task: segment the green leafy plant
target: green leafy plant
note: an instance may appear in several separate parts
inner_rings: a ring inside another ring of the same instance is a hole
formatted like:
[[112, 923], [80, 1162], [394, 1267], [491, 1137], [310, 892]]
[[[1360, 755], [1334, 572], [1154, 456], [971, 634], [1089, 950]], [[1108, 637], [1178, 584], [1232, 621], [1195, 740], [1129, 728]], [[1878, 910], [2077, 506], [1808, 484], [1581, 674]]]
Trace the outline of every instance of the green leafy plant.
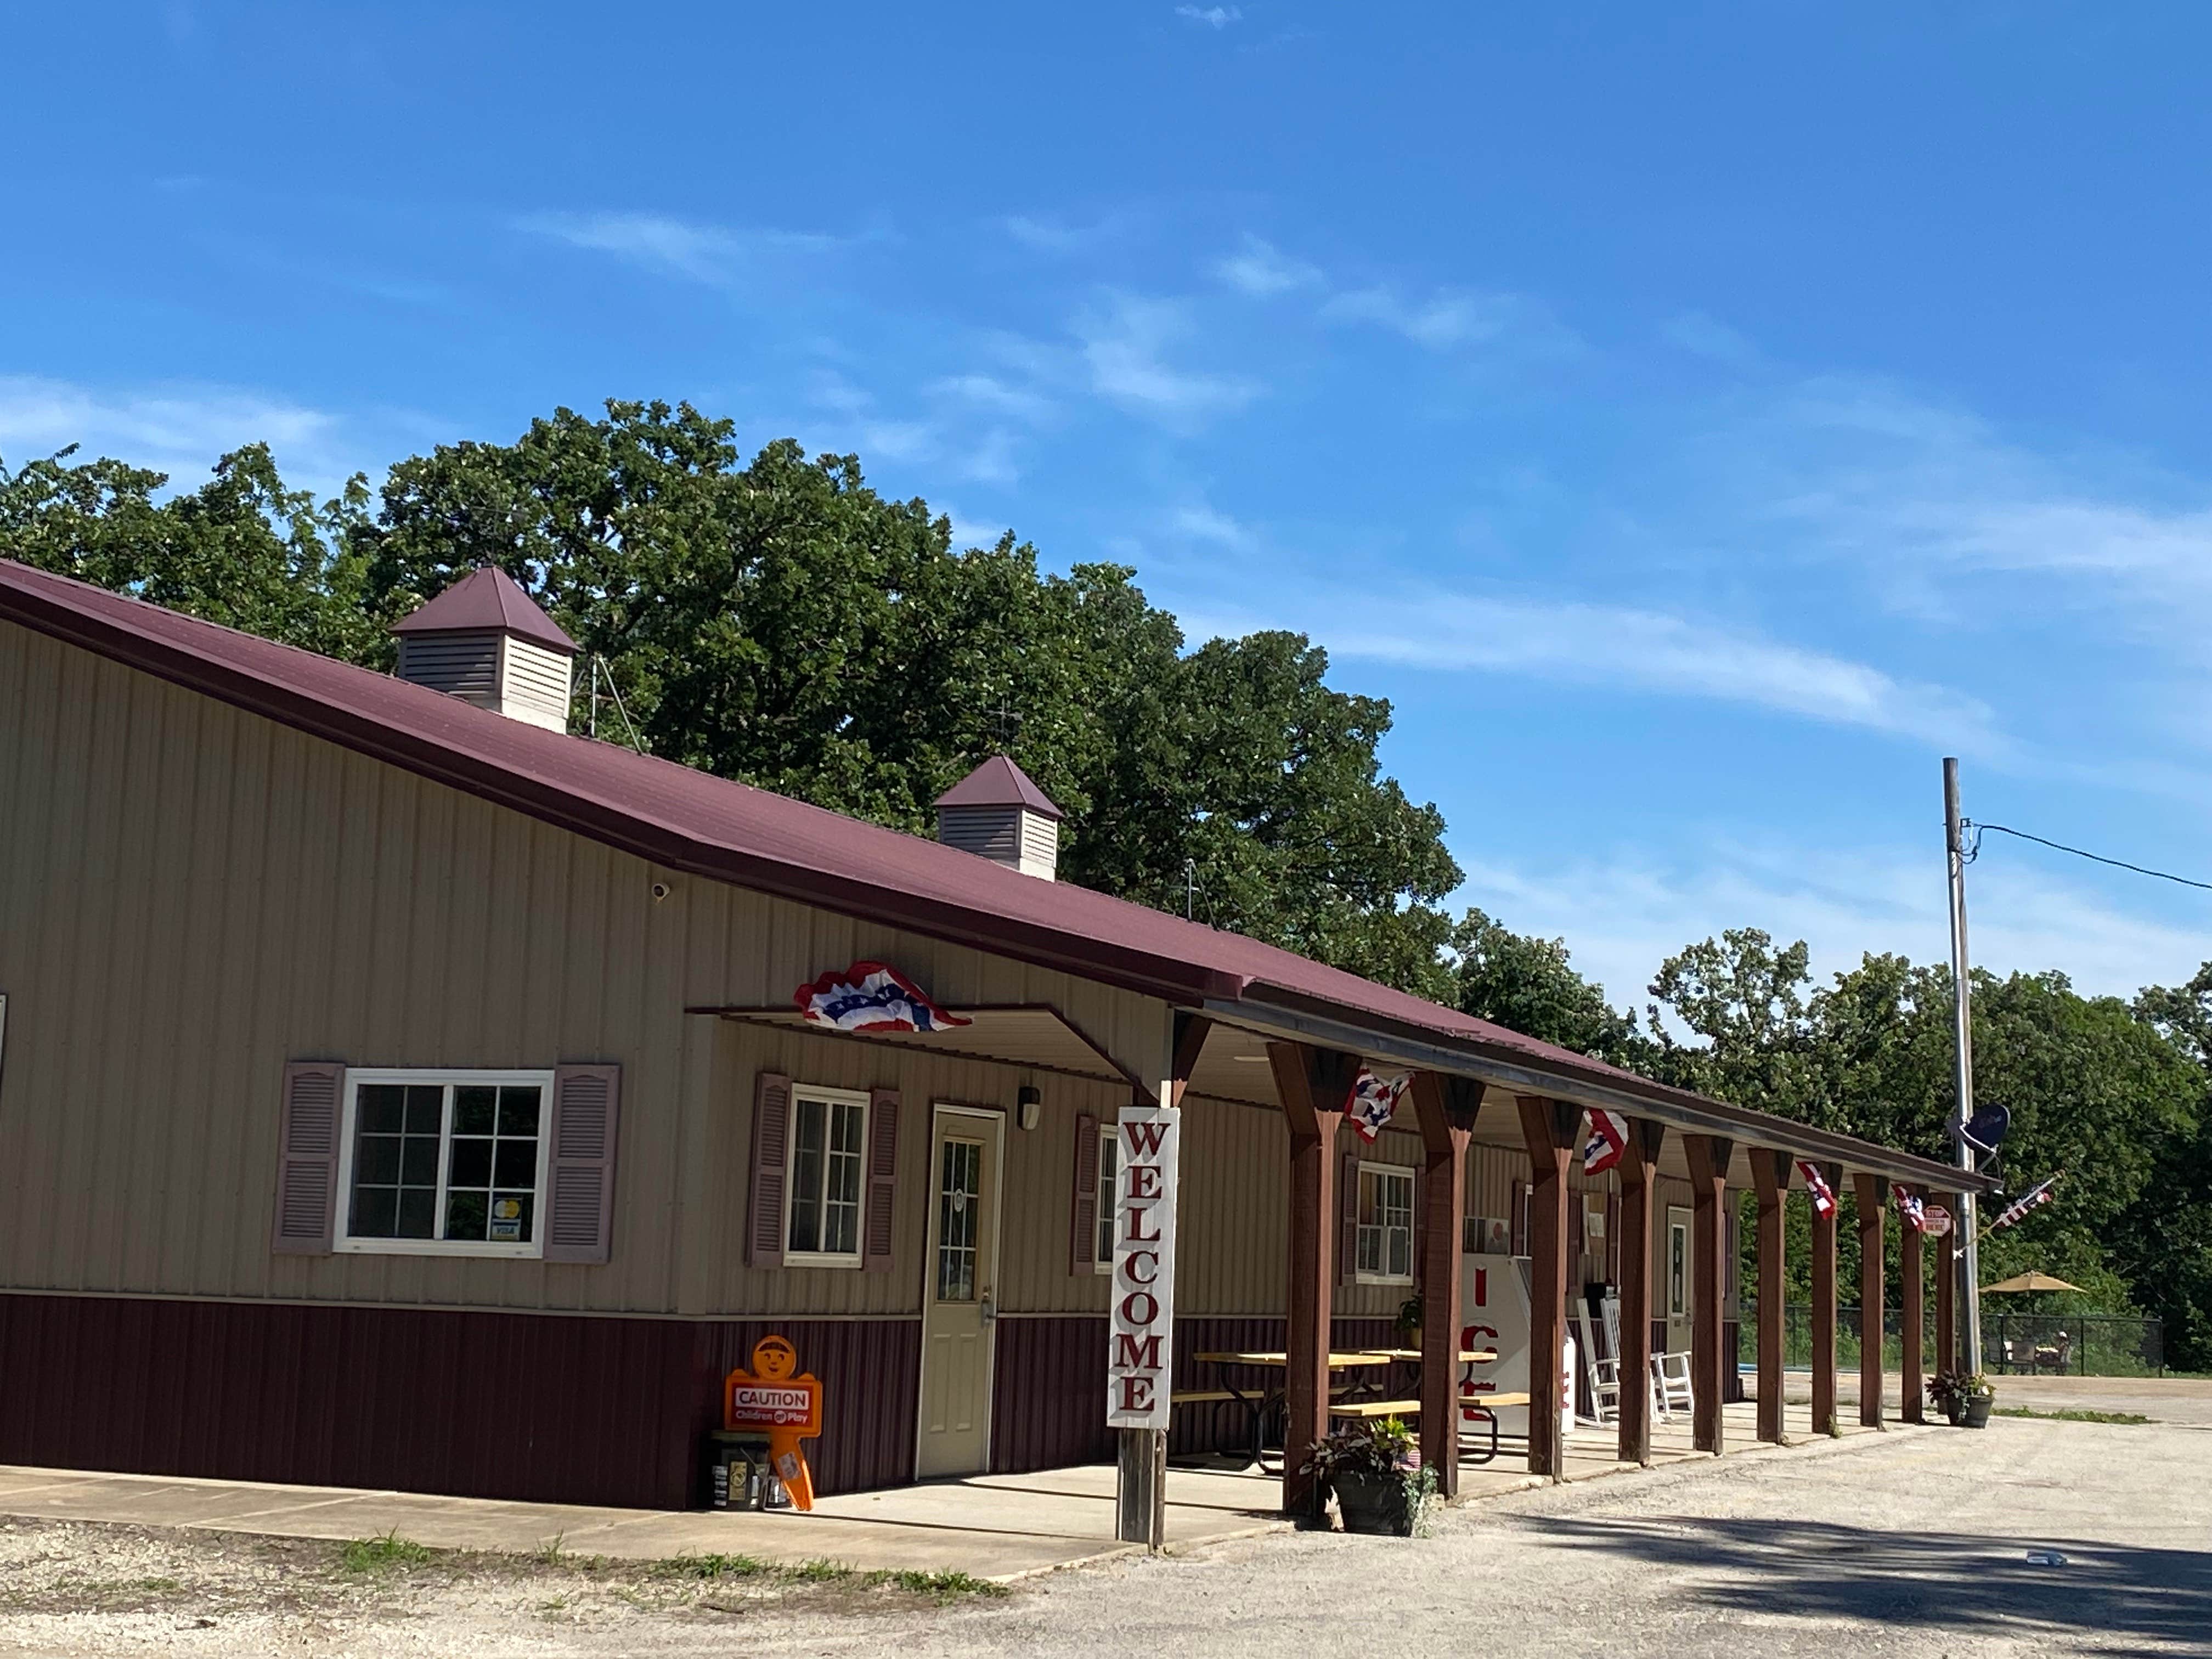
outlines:
[[1995, 1390], [1989, 1379], [1981, 1373], [1967, 1374], [1947, 1370], [1939, 1372], [1928, 1381], [1927, 1392], [1929, 1401], [1948, 1413], [1962, 1408], [1970, 1399], [1994, 1396]]
[[396, 1567], [415, 1567], [431, 1561], [434, 1553], [428, 1547], [398, 1536], [395, 1528], [384, 1534], [346, 1542], [340, 1550], [341, 1565], [350, 1573], [373, 1573]]

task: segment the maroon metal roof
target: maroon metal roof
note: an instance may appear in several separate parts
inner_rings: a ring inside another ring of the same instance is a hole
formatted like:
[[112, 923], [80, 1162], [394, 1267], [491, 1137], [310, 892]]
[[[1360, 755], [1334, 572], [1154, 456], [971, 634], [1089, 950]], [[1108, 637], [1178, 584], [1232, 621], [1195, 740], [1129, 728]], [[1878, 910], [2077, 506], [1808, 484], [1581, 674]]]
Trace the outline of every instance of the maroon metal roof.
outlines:
[[934, 805], [940, 808], [1021, 806], [1056, 821], [1065, 818], [1065, 814], [1010, 757], [1000, 754], [986, 760], [959, 782], [937, 798]]
[[455, 582], [392, 628], [394, 634], [504, 630], [567, 655], [577, 655], [580, 648], [502, 568], [487, 564]]
[[1988, 1183], [1917, 1158], [1691, 1094], [1262, 943], [1066, 883], [1043, 882], [971, 854], [604, 743], [545, 730], [408, 683], [0, 558], [0, 617], [664, 866], [1191, 1005], [1215, 999], [1303, 1011], [1379, 1033], [1444, 1036], [1452, 1046], [1656, 1103], [1712, 1113], [1843, 1158], [1862, 1147], [1978, 1188]]

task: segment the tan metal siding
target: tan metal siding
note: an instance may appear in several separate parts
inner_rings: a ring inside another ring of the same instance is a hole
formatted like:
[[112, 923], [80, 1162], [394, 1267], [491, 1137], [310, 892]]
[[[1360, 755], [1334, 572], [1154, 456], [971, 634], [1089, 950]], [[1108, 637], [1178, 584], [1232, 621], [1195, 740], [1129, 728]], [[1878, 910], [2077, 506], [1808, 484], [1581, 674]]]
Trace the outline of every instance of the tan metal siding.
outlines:
[[[0, 1123], [0, 1288], [696, 1314], [782, 1310], [796, 1292], [746, 1279], [729, 1218], [742, 1212], [744, 1105], [721, 1086], [726, 1022], [684, 1013], [687, 1006], [786, 1004], [800, 981], [864, 956], [896, 962], [945, 1002], [1052, 1003], [1140, 1077], [1164, 1073], [1170, 1012], [1159, 1002], [888, 928], [670, 872], [19, 628], [0, 629], [0, 985], [12, 999]], [[392, 1256], [275, 1257], [269, 1247], [283, 1065], [312, 1056], [362, 1065], [543, 1067], [605, 1060], [624, 1067], [612, 1261], [605, 1267]], [[923, 1142], [932, 1091], [1008, 1103], [1022, 1072], [913, 1055], [893, 1064], [908, 1098], [900, 1161]], [[882, 1293], [836, 1290], [852, 1311], [916, 1305], [919, 1261], [868, 1279]], [[1083, 1093], [1108, 1114], [1127, 1089], [1043, 1077], [1049, 1124]], [[1038, 1306], [1092, 1304], [1048, 1276], [1020, 1292]], [[830, 1067], [859, 1075], [886, 1063], [881, 1051], [815, 1039], [847, 1054]], [[1066, 1263], [1064, 1212], [1023, 1223], [1054, 1242], [1049, 1261]], [[919, 1251], [920, 1199], [902, 1190], [902, 1248]], [[1009, 1175], [1044, 1153], [1010, 1137]], [[1066, 1179], [1038, 1187], [1064, 1212]]]

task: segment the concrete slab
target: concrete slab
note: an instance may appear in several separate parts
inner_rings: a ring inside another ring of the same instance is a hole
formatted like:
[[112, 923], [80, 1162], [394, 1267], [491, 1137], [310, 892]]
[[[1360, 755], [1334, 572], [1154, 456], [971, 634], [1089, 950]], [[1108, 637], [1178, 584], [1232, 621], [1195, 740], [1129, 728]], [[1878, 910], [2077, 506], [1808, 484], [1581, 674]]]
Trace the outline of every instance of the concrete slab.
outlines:
[[[689, 1554], [742, 1554], [793, 1565], [823, 1559], [864, 1569], [957, 1571], [1006, 1581], [1128, 1552], [1113, 1538], [1115, 1470], [1102, 1465], [939, 1482], [822, 1498], [813, 1514], [653, 1511], [0, 1466], [0, 1514], [342, 1540], [392, 1533], [432, 1547], [529, 1554], [556, 1543], [567, 1553], [654, 1560]], [[1167, 1539], [1170, 1548], [1188, 1548], [1281, 1528], [1279, 1479], [1252, 1471], [1173, 1468], [1168, 1479]], [[1549, 1484], [1525, 1470], [1525, 1451], [1509, 1443], [1495, 1462], [1462, 1469], [1463, 1503]], [[1567, 1479], [1578, 1482], [1636, 1473], [1613, 1457], [1612, 1431], [1584, 1426], [1570, 1437]], [[1723, 1431], [1731, 1455], [1788, 1455], [1753, 1442], [1754, 1407], [1747, 1402], [1726, 1408]], [[1654, 1425], [1655, 1464], [1710, 1461], [1692, 1448], [1686, 1420]], [[1808, 1406], [1790, 1405], [1784, 1414], [1787, 1433], [1799, 1443], [1813, 1441]]]

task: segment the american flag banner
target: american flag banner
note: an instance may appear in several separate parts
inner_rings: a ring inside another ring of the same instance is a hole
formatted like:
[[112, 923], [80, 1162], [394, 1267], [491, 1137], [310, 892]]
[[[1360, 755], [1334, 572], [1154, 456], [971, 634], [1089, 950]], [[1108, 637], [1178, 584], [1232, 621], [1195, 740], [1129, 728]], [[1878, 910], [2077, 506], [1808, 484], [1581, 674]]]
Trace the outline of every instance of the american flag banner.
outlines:
[[1897, 1206], [1905, 1222], [1917, 1231], [1926, 1231], [1926, 1218], [1924, 1201], [1902, 1184], [1893, 1184], [1893, 1191]]
[[2009, 1205], [1984, 1229], [1984, 1234], [2003, 1229], [2017, 1223], [2035, 1209], [2051, 1200], [2054, 1195], [2051, 1189], [2059, 1176], [2054, 1173]]
[[948, 1013], [938, 1006], [915, 983], [896, 969], [878, 963], [861, 961], [843, 970], [829, 972], [799, 988], [793, 999], [806, 1022], [849, 1032], [928, 1032], [972, 1024], [969, 1019]]
[[1384, 1078], [1363, 1066], [1346, 1098], [1343, 1114], [1364, 1139], [1371, 1144], [1393, 1117], [1400, 1098], [1411, 1082], [1411, 1073], [1401, 1073]]
[[1837, 1201], [1831, 1188], [1817, 1165], [1808, 1161], [1798, 1160], [1796, 1166], [1804, 1181], [1816, 1215], [1824, 1218], [1834, 1213], [1837, 1208]]
[[1623, 1158], [1628, 1133], [1628, 1121], [1620, 1114], [1594, 1109], [1589, 1113], [1589, 1133], [1582, 1153], [1584, 1175], [1595, 1175], [1615, 1167]]

